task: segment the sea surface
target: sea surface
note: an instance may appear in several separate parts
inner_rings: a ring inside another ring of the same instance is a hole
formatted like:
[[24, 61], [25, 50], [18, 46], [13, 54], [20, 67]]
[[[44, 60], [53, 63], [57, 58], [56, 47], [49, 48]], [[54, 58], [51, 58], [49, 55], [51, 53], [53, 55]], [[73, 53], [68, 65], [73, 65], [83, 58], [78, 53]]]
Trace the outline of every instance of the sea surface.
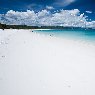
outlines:
[[77, 40], [82, 40], [91, 42], [95, 42], [95, 30], [93, 29], [65, 29], [61, 30], [57, 29], [49, 29], [51, 30], [48, 29], [46, 30], [37, 30], [33, 31], [41, 34], [43, 34], [48, 35], [52, 37], [55, 36], [56, 37], [67, 38]]

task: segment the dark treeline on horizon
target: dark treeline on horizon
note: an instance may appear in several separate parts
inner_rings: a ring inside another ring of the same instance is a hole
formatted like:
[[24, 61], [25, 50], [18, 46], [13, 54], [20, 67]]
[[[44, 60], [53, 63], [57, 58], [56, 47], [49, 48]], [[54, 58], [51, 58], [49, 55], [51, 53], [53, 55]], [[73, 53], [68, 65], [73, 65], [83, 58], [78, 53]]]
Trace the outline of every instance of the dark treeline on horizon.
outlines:
[[[85, 29], [85, 28], [77, 27], [71, 27], [57, 26], [34, 26], [20, 25], [11, 25], [1, 24], [0, 22], [0, 29]], [[93, 29], [91, 28], [87, 28], [88, 29]]]

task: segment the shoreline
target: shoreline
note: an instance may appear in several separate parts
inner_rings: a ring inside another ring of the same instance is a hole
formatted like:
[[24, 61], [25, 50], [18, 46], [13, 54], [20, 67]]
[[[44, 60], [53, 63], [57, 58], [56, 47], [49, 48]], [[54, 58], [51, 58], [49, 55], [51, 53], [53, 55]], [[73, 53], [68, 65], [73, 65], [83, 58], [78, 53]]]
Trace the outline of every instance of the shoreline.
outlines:
[[35, 30], [55, 30], [53, 29], [32, 29]]

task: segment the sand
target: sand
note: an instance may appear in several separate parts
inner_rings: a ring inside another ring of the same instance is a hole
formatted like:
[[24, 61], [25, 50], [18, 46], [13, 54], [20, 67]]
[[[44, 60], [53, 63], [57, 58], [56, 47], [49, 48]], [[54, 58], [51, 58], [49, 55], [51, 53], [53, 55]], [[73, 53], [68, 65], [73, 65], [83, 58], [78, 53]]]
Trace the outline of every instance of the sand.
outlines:
[[9, 29], [11, 30], [0, 30], [0, 95], [95, 95], [95, 46], [93, 43], [89, 43], [85, 41], [79, 40], [74, 40], [63, 38], [53, 37], [46, 35], [33, 32], [30, 32], [33, 30], [15, 30]]

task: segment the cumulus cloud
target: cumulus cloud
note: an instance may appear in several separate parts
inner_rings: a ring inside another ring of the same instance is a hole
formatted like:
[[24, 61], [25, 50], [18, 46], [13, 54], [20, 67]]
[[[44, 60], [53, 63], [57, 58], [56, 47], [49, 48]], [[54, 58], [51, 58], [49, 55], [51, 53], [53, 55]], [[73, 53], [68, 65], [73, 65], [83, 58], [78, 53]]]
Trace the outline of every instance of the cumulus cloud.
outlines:
[[22, 25], [37, 26], [35, 25], [40, 26], [47, 26], [45, 25], [50, 26], [64, 26], [79, 27], [95, 27], [95, 21], [89, 22], [87, 19], [87, 18], [84, 13], [82, 14], [79, 13], [81, 12], [77, 9], [69, 10], [62, 10], [52, 13], [48, 10], [45, 9], [45, 10], [40, 11], [36, 13], [33, 11], [28, 10], [25, 12], [20, 12], [11, 10], [9, 11], [5, 14], [0, 14], [0, 22], [2, 23], [9, 24]]

